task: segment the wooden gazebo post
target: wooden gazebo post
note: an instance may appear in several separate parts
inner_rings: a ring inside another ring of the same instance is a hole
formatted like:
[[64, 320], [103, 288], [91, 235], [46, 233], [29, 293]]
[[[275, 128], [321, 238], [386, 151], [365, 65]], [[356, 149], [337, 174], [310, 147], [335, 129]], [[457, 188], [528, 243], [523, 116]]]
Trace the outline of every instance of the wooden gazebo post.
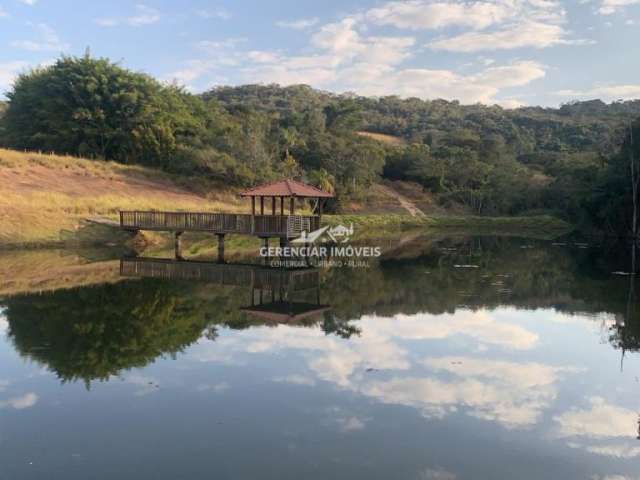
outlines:
[[[251, 234], [259, 236], [264, 239], [270, 237], [279, 237], [285, 241], [300, 233], [301, 228], [309, 228], [309, 224], [318, 229], [319, 218], [322, 214], [322, 200], [333, 197], [333, 194], [321, 190], [316, 187], [288, 179], [254, 187], [241, 193], [241, 197], [252, 197], [252, 223]], [[296, 198], [308, 200], [316, 199], [318, 203], [317, 209], [313, 213], [311, 221], [289, 222], [286, 217], [296, 215]], [[277, 199], [280, 198], [280, 208], [279, 214], [283, 219], [272, 218], [257, 219], [258, 215], [265, 216], [265, 198], [271, 198], [270, 216], [274, 217], [278, 215]], [[289, 199], [288, 216], [285, 212], [286, 208], [285, 199]], [[260, 202], [259, 213], [257, 213], [256, 201], [259, 197]]]

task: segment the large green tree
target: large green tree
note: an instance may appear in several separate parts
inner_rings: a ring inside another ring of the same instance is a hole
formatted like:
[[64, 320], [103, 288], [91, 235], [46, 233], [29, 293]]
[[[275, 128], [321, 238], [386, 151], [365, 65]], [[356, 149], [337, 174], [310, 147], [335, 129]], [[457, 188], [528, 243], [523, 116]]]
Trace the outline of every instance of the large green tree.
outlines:
[[50, 66], [39, 68], [20, 75], [8, 95], [9, 105], [3, 120], [4, 127], [3, 142], [10, 147], [64, 153], [89, 157], [162, 166], [168, 162], [180, 139], [195, 135], [200, 127], [188, 95], [177, 88], [163, 85], [146, 75], [129, 71], [105, 59], [95, 59], [86, 54], [82, 57], [62, 57]]

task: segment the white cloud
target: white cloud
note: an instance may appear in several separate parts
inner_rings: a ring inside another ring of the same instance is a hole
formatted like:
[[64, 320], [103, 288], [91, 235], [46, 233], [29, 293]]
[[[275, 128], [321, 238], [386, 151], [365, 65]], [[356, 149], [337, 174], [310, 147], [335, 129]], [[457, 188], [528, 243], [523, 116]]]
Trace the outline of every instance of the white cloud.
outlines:
[[17, 48], [31, 51], [42, 52], [46, 51], [57, 52], [61, 52], [69, 49], [69, 44], [62, 41], [53, 28], [44, 23], [30, 24], [27, 24], [34, 29], [38, 38], [35, 40], [26, 40], [14, 41], [10, 44]]
[[484, 50], [501, 50], [527, 47], [544, 48], [559, 44], [583, 44], [588, 42], [569, 38], [569, 32], [565, 30], [566, 14], [561, 2], [553, 0], [488, 0], [471, 2], [458, 0], [411, 0], [402, 2], [394, 1], [370, 10], [363, 15], [366, 21], [379, 25], [389, 25], [404, 29], [442, 29], [446, 27], [456, 27], [464, 30], [456, 35], [442, 37], [431, 41], [428, 45], [431, 49], [461, 52], [474, 52]]
[[638, 425], [638, 416], [637, 412], [606, 403], [604, 399], [596, 396], [589, 399], [590, 407], [585, 409], [575, 408], [553, 418], [559, 427], [559, 436], [564, 437], [581, 436], [591, 438], [626, 437], [636, 438]]
[[407, 97], [457, 99], [464, 103], [499, 103], [511, 108], [523, 104], [511, 95], [504, 99], [500, 98], [503, 89], [524, 86], [545, 75], [545, 67], [540, 63], [523, 60], [501, 65], [490, 59], [476, 66], [480, 70], [474, 73], [462, 74], [449, 70], [401, 66], [414, 55], [416, 40], [411, 36], [391, 36], [369, 35], [363, 19], [371, 17], [381, 18], [379, 13], [345, 17], [339, 21], [320, 26], [310, 37], [310, 51], [304, 55], [292, 55], [279, 51], [242, 49], [240, 43], [247, 39], [230, 39], [198, 42], [197, 48], [207, 54], [204, 58], [187, 60], [184, 67], [164, 76], [186, 84], [190, 87], [206, 78], [209, 87], [213, 77], [218, 78], [229, 71], [224, 67], [234, 67], [235, 83], [278, 83], [282, 85], [303, 84], [335, 91], [351, 91], [371, 96], [396, 95]]
[[136, 12], [132, 15], [127, 17], [105, 17], [96, 19], [95, 23], [103, 27], [113, 27], [121, 25], [128, 25], [134, 27], [136, 27], [154, 24], [160, 21], [161, 17], [160, 13], [157, 9], [141, 4], [137, 4], [135, 7]]
[[434, 50], [442, 50], [456, 52], [475, 52], [487, 50], [502, 50], [528, 47], [539, 48], [544, 48], [560, 44], [580, 44], [586, 42], [579, 40], [570, 40], [566, 38], [566, 33], [562, 26], [556, 24], [537, 21], [523, 21], [523, 22], [488, 32], [466, 32], [456, 36], [436, 40], [427, 45]]
[[276, 26], [283, 28], [288, 28], [296, 30], [304, 30], [314, 26], [318, 23], [319, 19], [317, 18], [306, 18], [302, 19], [288, 21], [280, 21], [276, 22]]
[[639, 4], [640, 0], [601, 0], [600, 7], [598, 8], [598, 12], [603, 15], [610, 15], [619, 11], [630, 5]]
[[476, 29], [481, 29], [503, 21], [514, 16], [515, 12], [513, 6], [515, 2], [487, 1], [466, 2], [450, 1], [411, 0], [413, 1], [396, 1], [387, 3], [380, 7], [369, 10], [366, 14], [367, 20], [380, 25], [391, 25], [399, 28], [414, 29], [436, 29], [451, 26], [461, 26]]
[[6, 12], [0, 5], [0, 18], [8, 18], [9, 16], [8, 12]]
[[33, 6], [37, 3], [38, 0], [18, 0], [22, 3], [26, 5]]
[[557, 91], [556, 95], [573, 98], [600, 98], [606, 101], [624, 100], [640, 98], [640, 84], [624, 84], [622, 85], [602, 85], [583, 90], [579, 90], [569, 89]]
[[28, 408], [34, 406], [38, 400], [38, 396], [34, 393], [27, 393], [27, 394], [20, 396], [10, 398], [6, 400], [0, 401], [0, 408], [4, 408], [8, 407], [19, 410]]
[[199, 17], [206, 19], [218, 19], [227, 20], [231, 18], [232, 16], [230, 12], [223, 8], [218, 8], [214, 9], [205, 9], [197, 10], [196, 13]]

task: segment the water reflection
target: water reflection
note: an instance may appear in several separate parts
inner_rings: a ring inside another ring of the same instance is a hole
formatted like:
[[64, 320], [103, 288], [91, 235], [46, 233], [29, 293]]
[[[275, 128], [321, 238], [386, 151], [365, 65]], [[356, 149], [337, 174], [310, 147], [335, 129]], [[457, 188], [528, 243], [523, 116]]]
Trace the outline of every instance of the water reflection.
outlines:
[[[143, 258], [123, 259], [119, 270], [126, 276], [118, 283], [5, 298], [4, 327], [13, 349], [65, 382], [64, 386], [43, 388], [44, 379], [19, 381], [0, 374], [0, 413], [11, 412], [5, 438], [19, 435], [18, 412], [42, 411], [47, 417], [61, 415], [80, 432], [66, 444], [90, 457], [79, 445], [90, 436], [88, 428], [63, 413], [52, 400], [80, 405], [84, 421], [99, 431], [91, 420], [96, 414], [121, 431], [127, 447], [110, 451], [116, 463], [134, 466], [133, 452], [145, 456], [139, 446], [154, 440], [157, 466], [137, 478], [176, 478], [188, 470], [193, 478], [281, 478], [291, 475], [301, 478], [523, 478], [633, 478], [640, 464], [637, 343], [640, 322], [634, 298], [629, 302], [629, 278], [610, 274], [623, 268], [617, 250], [586, 249], [570, 240], [555, 245], [530, 239], [418, 239], [366, 269], [272, 269], [259, 265], [234, 265]], [[0, 458], [18, 478], [29, 478], [17, 460], [25, 452], [14, 444]], [[66, 478], [86, 478], [89, 470], [80, 468], [77, 476], [60, 460]], [[92, 384], [82, 398], [69, 382]], [[35, 368], [19, 364], [14, 369], [26, 378]], [[177, 436], [180, 440], [180, 457], [169, 455]], [[116, 470], [104, 465], [102, 478], [117, 476]], [[624, 372], [618, 369], [622, 352], [626, 352]], [[127, 440], [134, 428], [136, 442]]]

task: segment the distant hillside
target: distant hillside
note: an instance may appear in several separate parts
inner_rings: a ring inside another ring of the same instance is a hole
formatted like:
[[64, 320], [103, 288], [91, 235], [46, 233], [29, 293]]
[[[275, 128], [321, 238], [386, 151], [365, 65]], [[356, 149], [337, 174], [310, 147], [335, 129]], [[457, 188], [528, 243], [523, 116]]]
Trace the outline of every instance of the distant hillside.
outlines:
[[436, 145], [457, 132], [461, 132], [470, 137], [468, 142], [479, 142], [481, 138], [498, 137], [508, 145], [513, 153], [524, 155], [543, 151], [560, 152], [608, 151], [612, 145], [620, 142], [619, 130], [628, 120], [640, 117], [640, 100], [606, 103], [600, 100], [578, 101], [562, 105], [558, 108], [528, 107], [507, 110], [497, 106], [481, 105], [462, 105], [458, 102], [439, 99], [425, 100], [414, 98], [403, 99], [393, 96], [376, 98], [334, 94], [302, 85], [283, 87], [276, 85], [246, 85], [235, 87], [218, 87], [204, 94], [204, 99], [214, 99], [230, 111], [256, 110], [275, 115], [281, 119], [303, 116], [316, 109], [322, 110], [339, 102], [350, 102], [358, 110], [360, 130], [400, 137], [410, 141]]

